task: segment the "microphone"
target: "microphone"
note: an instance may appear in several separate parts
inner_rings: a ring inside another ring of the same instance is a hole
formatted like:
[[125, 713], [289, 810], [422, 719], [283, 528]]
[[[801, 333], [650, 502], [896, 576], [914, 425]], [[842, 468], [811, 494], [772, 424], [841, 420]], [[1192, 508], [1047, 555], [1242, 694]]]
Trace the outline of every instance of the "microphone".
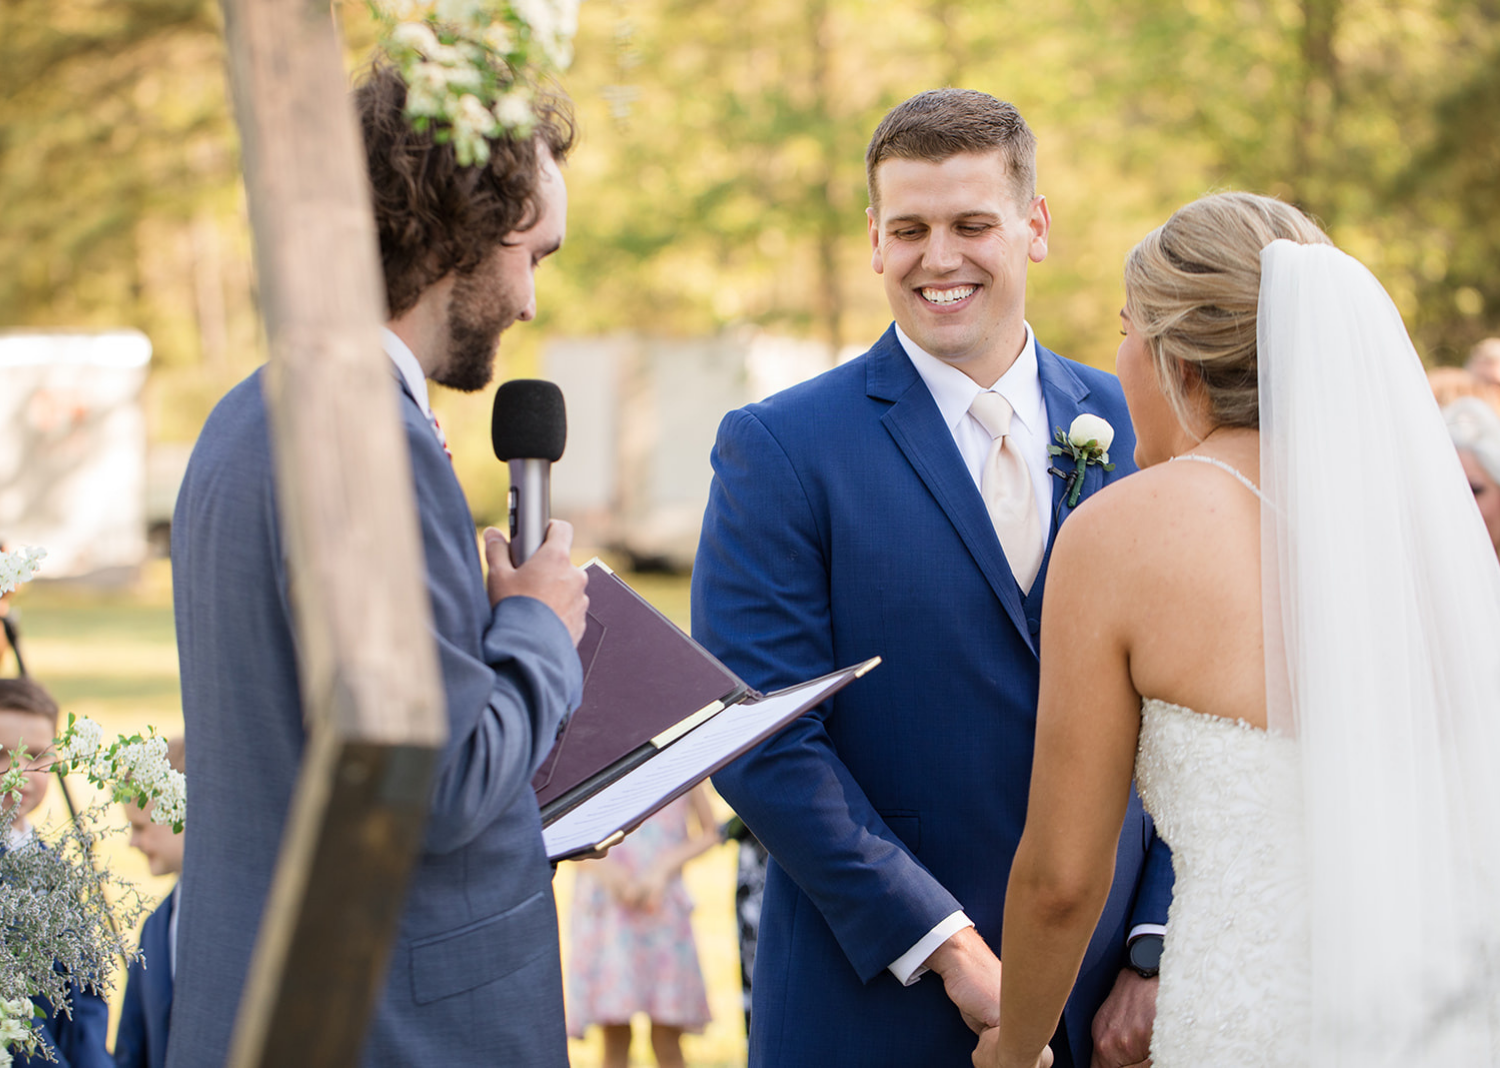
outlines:
[[562, 456], [566, 440], [566, 415], [562, 392], [554, 382], [536, 379], [520, 379], [503, 382], [495, 395], [492, 423], [492, 443], [497, 458], [509, 465], [509, 548], [512, 565], [519, 567], [542, 545], [550, 518], [550, 465]]

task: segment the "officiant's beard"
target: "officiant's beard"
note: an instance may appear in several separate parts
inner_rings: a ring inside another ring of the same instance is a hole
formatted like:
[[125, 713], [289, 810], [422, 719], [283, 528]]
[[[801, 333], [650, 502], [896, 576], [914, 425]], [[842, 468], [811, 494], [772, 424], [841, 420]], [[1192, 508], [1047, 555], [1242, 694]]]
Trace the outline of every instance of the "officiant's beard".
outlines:
[[448, 358], [446, 364], [434, 378], [438, 383], [463, 392], [475, 392], [485, 388], [493, 379], [495, 357], [501, 334], [519, 318], [507, 294], [487, 272], [480, 271], [460, 276], [455, 282], [448, 313]]

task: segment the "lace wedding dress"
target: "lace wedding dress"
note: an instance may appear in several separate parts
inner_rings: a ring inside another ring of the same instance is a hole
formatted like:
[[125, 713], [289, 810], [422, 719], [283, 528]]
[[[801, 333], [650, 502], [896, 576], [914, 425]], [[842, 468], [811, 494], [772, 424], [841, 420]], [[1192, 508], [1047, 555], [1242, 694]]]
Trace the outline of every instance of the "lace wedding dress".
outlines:
[[1149, 698], [1143, 704], [1136, 773], [1138, 791], [1162, 838], [1171, 846], [1176, 878], [1163, 955], [1151, 1053], [1155, 1068], [1284, 1068], [1307, 1063], [1309, 963], [1307, 874], [1293, 843], [1300, 842], [1300, 768], [1294, 741], [1235, 720], [1204, 714]]

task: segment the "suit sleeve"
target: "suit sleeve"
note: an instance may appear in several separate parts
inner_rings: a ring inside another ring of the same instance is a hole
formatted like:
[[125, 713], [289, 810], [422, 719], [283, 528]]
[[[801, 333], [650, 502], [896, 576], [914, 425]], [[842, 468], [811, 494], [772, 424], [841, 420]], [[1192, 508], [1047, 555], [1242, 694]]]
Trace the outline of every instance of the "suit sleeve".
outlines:
[[1145, 924], [1166, 926], [1169, 907], [1171, 903], [1174, 883], [1171, 848], [1152, 830], [1151, 835], [1130, 918], [1130, 928]]
[[116, 1068], [148, 1068], [145, 1012], [142, 995], [144, 980], [141, 963], [136, 961], [131, 963], [127, 976], [113, 1056]]
[[440, 667], [447, 700], [450, 733], [438, 771], [427, 832], [427, 848], [444, 853], [464, 847], [521, 801], [531, 799], [530, 780], [554, 743], [558, 729], [581, 698], [582, 668], [568, 631], [556, 614], [540, 601], [527, 597], [508, 597], [491, 608], [483, 628], [477, 657], [472, 651], [472, 615], [474, 573], [474, 532], [466, 510], [456, 523], [451, 502], [445, 505], [436, 489], [450, 479], [449, 462], [424, 425], [416, 435], [408, 425]]
[[[736, 411], [722, 421], [712, 459], [714, 476], [693, 575], [692, 610], [694, 637], [754, 686], [769, 690], [835, 671], [830, 577], [825, 549], [827, 534], [792, 461], [763, 423], [748, 411]], [[960, 906], [885, 825], [837, 752], [825, 724], [835, 707], [828, 701], [714, 776], [715, 786], [819, 910], [862, 980], [869, 982]]]

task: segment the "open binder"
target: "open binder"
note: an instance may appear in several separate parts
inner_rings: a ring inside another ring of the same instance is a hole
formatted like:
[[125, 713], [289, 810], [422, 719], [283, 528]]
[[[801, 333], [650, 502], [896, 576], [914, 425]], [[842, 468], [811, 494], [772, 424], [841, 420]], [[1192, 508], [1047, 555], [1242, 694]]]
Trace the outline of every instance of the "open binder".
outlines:
[[541, 810], [548, 856], [555, 861], [613, 844], [644, 819], [877, 664], [879, 658], [767, 695], [759, 694], [635, 593], [600, 560], [585, 565], [590, 603], [586, 631], [578, 647], [584, 670], [583, 698], [533, 780]]

